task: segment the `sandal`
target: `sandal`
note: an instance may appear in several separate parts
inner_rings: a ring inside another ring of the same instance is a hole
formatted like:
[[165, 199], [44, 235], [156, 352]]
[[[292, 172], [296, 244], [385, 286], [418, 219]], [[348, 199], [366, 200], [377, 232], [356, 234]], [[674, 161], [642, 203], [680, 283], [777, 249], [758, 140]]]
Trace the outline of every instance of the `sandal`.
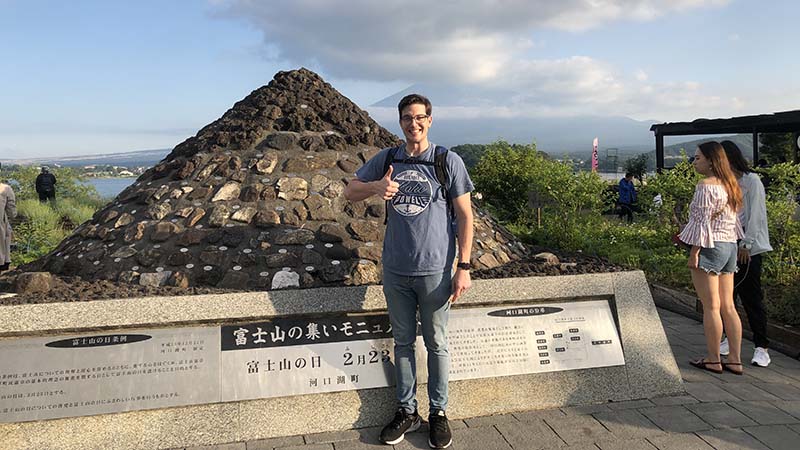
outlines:
[[[742, 363], [722, 363], [722, 365], [723, 369], [736, 375], [743, 375]], [[738, 366], [741, 368], [738, 370], [734, 370], [729, 366]]]
[[724, 369], [718, 369], [707, 367], [710, 365], [723, 364], [719, 361], [715, 362], [709, 362], [702, 359], [697, 360], [688, 362], [693, 366], [700, 369], [712, 372], [718, 374], [722, 374]]

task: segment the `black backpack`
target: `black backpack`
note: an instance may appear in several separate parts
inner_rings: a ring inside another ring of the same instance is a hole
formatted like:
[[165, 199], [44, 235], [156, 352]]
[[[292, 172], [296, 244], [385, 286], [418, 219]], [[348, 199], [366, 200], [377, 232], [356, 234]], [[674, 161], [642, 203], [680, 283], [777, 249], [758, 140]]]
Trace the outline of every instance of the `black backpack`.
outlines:
[[[435, 152], [433, 162], [421, 160], [413, 157], [409, 157], [402, 159], [396, 159], [395, 155], [401, 147], [393, 147], [387, 153], [382, 174], [386, 173], [393, 162], [399, 162], [407, 164], [417, 164], [421, 165], [434, 166], [435, 175], [440, 185], [447, 206], [448, 216], [452, 222], [455, 218], [452, 202], [447, 189], [447, 183], [449, 174], [447, 169], [446, 160], [449, 150], [441, 146], [436, 146], [434, 150]], [[389, 201], [386, 202], [384, 225], [388, 220], [388, 215]]]

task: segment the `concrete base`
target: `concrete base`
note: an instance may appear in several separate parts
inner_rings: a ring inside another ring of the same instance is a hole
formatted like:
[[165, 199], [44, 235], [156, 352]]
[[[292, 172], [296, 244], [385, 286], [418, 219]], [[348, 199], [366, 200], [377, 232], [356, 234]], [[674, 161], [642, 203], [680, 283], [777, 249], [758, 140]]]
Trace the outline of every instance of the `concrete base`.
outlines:
[[[560, 302], [592, 297], [608, 297], [617, 316], [626, 365], [612, 367], [450, 382], [449, 416], [455, 419], [542, 408], [650, 398], [683, 392], [683, 384], [642, 271], [601, 274], [474, 281], [472, 289], [455, 306], [465, 307], [541, 301]], [[394, 414], [394, 388], [375, 389], [266, 399], [0, 425], [0, 448], [75, 449], [129, 448], [134, 449], [170, 448], [253, 440], [273, 437], [383, 425]], [[137, 299], [0, 307], [0, 339], [108, 330], [226, 324], [236, 321], [255, 321], [271, 317], [327, 312], [332, 313], [386, 310], [380, 286], [371, 286], [186, 297]], [[424, 388], [419, 389], [420, 405], [427, 405]]]

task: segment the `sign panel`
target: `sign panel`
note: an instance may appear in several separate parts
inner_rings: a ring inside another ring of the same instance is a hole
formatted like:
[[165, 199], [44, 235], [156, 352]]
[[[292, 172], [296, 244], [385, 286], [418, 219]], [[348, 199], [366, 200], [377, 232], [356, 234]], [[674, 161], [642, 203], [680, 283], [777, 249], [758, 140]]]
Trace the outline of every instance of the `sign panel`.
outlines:
[[[199, 328], [163, 329], [49, 338], [10, 339], [0, 342], [0, 422], [15, 422], [158, 408], [392, 386], [394, 382], [393, 343], [387, 314], [330, 316], [322, 318], [279, 318], [257, 323]], [[608, 301], [581, 301], [577, 302], [453, 309], [448, 330], [451, 359], [450, 380], [458, 380], [623, 365], [624, 357]], [[420, 335], [416, 344], [418, 379], [424, 383], [427, 376], [425, 347]]]
[[453, 310], [449, 325], [449, 348], [451, 355], [451, 380], [459, 380], [531, 373], [538, 373], [620, 365], [624, 365], [624, 356], [608, 301], [581, 301], [577, 302]]
[[340, 316], [301, 320], [290, 318], [279, 318], [259, 323], [222, 327], [221, 338], [222, 401], [231, 401], [390, 386], [393, 382], [391, 328], [387, 314], [375, 315]]
[[219, 330], [214, 328], [186, 328], [182, 329], [135, 331], [53, 338], [36, 338], [0, 341], [0, 422], [14, 422], [78, 416], [216, 402], [219, 397], [219, 363], [218, 354]]

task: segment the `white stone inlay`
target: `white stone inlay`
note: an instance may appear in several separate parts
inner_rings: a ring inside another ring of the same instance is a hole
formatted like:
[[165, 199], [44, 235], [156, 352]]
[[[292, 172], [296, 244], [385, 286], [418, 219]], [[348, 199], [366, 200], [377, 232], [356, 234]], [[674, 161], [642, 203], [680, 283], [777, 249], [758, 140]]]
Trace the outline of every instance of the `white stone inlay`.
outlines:
[[273, 278], [271, 287], [274, 289], [278, 289], [292, 287], [299, 287], [299, 274], [295, 272], [287, 271], [283, 271], [281, 272], [277, 272]]

